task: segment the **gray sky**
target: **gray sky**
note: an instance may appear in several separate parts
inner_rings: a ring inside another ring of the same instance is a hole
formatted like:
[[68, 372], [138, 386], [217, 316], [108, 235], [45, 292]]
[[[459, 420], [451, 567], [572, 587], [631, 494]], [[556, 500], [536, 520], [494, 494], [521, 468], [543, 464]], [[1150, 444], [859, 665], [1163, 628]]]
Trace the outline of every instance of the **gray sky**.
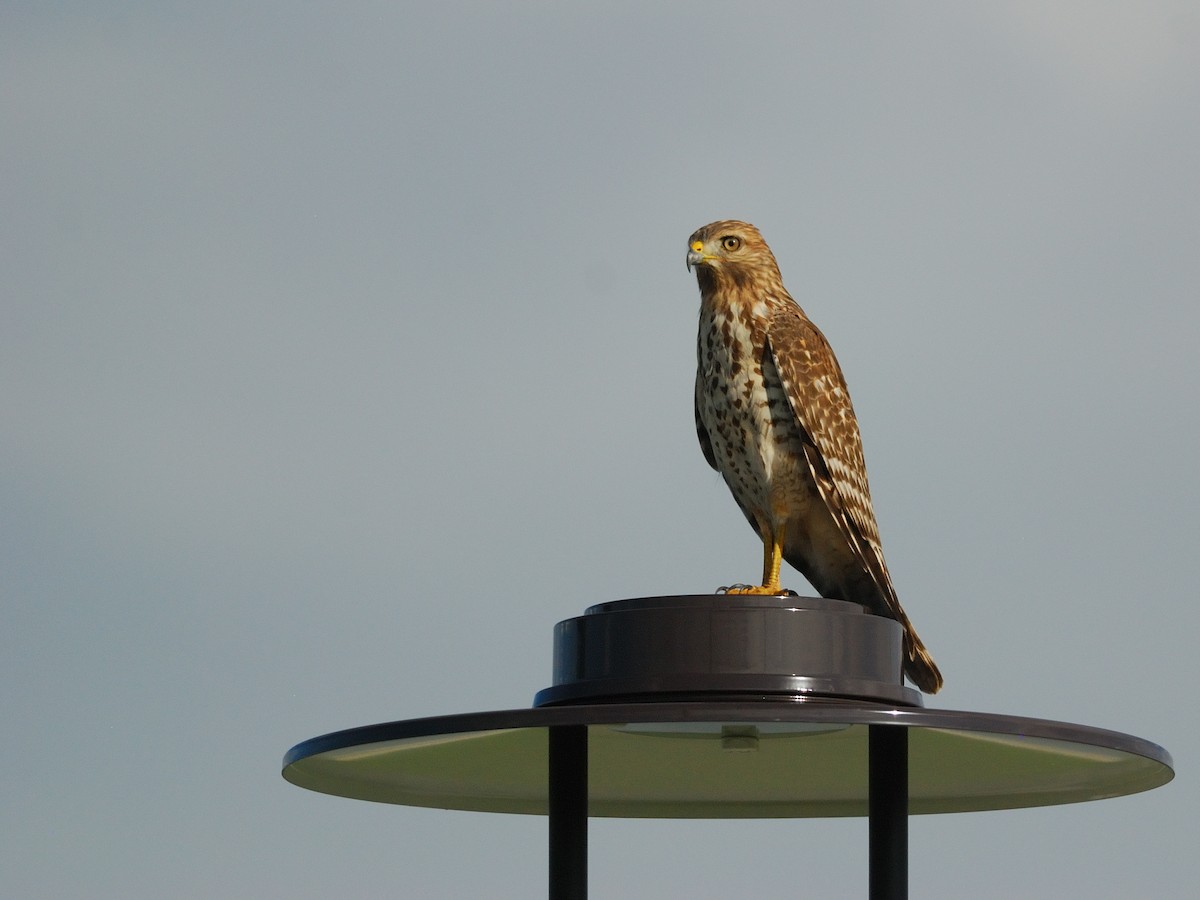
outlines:
[[[0, 592], [0, 699], [6, 737], [0, 843], [3, 892], [14, 897], [531, 897], [545, 894], [545, 819], [389, 807], [317, 795], [284, 783], [278, 765], [288, 747], [316, 734], [390, 719], [525, 706], [550, 680], [551, 626], [594, 603], [623, 597], [702, 592], [758, 574], [758, 543], [695, 443], [691, 406], [697, 289], [683, 267], [688, 233], [714, 218], [743, 217], [764, 230], [794, 294], [836, 347], [856, 402], [888, 561], [905, 605], [948, 680], [930, 706], [1052, 718], [1129, 732], [1167, 746], [1181, 771], [1172, 785], [1138, 796], [1066, 808], [914, 818], [911, 840], [914, 897], [1189, 896], [1200, 879], [1195, 842], [1199, 606], [1195, 600], [1200, 298], [1200, 14], [1193, 3], [733, 4], [693, 3], [337, 4], [6, 4], [0, 11]], [[867, 823], [856, 819], [767, 822], [592, 821], [591, 882], [595, 897], [864, 896]]]

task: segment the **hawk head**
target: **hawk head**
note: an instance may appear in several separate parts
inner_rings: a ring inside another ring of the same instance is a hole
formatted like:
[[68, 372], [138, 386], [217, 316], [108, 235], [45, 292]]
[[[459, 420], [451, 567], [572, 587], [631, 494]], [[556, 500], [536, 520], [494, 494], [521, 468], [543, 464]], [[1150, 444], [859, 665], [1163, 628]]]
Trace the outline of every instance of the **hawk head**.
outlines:
[[724, 282], [741, 286], [765, 275], [781, 281], [777, 264], [771, 251], [755, 226], [736, 220], [723, 220], [706, 225], [694, 232], [688, 240], [689, 247], [686, 260], [689, 271], [695, 265], [698, 279], [702, 288]]

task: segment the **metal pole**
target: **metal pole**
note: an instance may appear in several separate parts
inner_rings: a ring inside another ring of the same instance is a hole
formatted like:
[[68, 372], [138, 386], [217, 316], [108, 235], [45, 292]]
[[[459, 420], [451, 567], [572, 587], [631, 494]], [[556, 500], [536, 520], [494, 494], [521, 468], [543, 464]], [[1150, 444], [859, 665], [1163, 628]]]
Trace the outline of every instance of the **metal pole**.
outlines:
[[908, 730], [905, 726], [871, 724], [869, 728], [869, 897], [873, 900], [908, 900]]
[[549, 773], [548, 812], [549, 826], [549, 900], [586, 900], [587, 894], [588, 728], [582, 725], [563, 725], [549, 727], [548, 767]]

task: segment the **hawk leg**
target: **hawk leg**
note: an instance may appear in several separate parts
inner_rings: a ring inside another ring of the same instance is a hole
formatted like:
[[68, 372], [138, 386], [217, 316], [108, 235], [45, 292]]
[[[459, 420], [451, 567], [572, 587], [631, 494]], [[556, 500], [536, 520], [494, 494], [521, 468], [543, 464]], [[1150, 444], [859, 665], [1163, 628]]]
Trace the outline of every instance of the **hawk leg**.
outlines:
[[728, 589], [726, 593], [733, 594], [762, 595], [777, 595], [785, 593], [780, 584], [780, 573], [784, 535], [783, 525], [773, 532], [769, 529], [760, 529], [766, 536], [763, 540], [763, 573], [761, 586], [736, 586]]

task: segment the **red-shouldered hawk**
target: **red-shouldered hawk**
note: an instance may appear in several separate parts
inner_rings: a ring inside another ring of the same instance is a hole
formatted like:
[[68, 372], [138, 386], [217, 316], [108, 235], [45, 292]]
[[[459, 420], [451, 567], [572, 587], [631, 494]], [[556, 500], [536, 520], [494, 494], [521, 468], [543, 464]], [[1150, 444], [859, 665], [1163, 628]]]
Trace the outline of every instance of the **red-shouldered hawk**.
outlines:
[[904, 629], [904, 672], [923, 692], [936, 693], [943, 678], [899, 604], [883, 555], [870, 497], [858, 426], [841, 369], [825, 337], [786, 291], [773, 254], [755, 227], [740, 221], [718, 221], [699, 229], [689, 238], [688, 268], [695, 267], [701, 295], [695, 404], [696, 429], [705, 458], [723, 476], [735, 499], [764, 544], [762, 586], [730, 589], [735, 593], [780, 594], [780, 558], [799, 570], [822, 596], [860, 603], [872, 612], [899, 621]]

